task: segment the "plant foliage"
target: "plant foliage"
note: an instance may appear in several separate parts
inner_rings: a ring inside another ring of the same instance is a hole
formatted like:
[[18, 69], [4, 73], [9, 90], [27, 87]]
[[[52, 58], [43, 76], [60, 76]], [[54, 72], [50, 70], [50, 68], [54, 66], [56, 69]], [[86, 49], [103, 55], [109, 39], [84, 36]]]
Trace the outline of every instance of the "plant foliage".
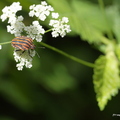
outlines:
[[[100, 110], [103, 110], [109, 99], [110, 101], [111, 97], [116, 95], [117, 94], [120, 87], [119, 71], [120, 49], [119, 45], [120, 41], [120, 33], [119, 35], [120, 27], [120, 19], [119, 8], [120, 8], [118, 0], [115, 0], [112, 4], [108, 6], [104, 6], [104, 4], [102, 0], [98, 0], [98, 4], [94, 4], [91, 2], [79, 0], [73, 0], [68, 3], [67, 2], [63, 0], [59, 1], [60, 0], [56, 0], [53, 2], [52, 0], [48, 0], [55, 8], [58, 11], [64, 16], [66, 13], [69, 18], [71, 27], [73, 32], [78, 35], [84, 40], [91, 44], [94, 44], [97, 49], [101, 51], [105, 55], [100, 56], [96, 61], [95, 63], [93, 79], [94, 87], [96, 93], [96, 97], [98, 102], [98, 106], [100, 107]], [[62, 5], [62, 7], [57, 7], [57, 3], [59, 3], [60, 1]]]
[[[108, 6], [104, 6], [103, 0], [98, 0], [97, 5], [89, 0], [45, 0], [53, 6], [56, 12], [59, 12], [62, 17], [65, 16], [69, 18], [69, 23], [71, 27], [72, 31], [69, 35], [74, 36], [80, 36], [81, 39], [88, 42], [90, 45], [95, 46], [95, 48], [101, 51], [103, 55], [99, 56], [95, 62], [94, 68], [93, 79], [94, 88], [96, 95], [96, 97], [100, 110], [104, 110], [104, 109], [108, 102], [108, 100], [112, 100], [112, 96], [116, 96], [120, 87], [120, 77], [119, 73], [120, 69], [120, 26], [120, 0], [114, 0], [114, 2]], [[30, 109], [35, 105], [41, 108], [46, 105], [45, 112], [47, 108], [54, 108], [53, 116], [57, 114], [56, 109], [62, 108], [65, 104], [62, 107], [58, 105], [59, 106], [55, 108], [53, 107], [54, 103], [48, 103], [48, 101], [53, 101], [53, 97], [49, 98], [46, 94], [35, 92], [40, 88], [34, 83], [37, 83], [52, 93], [59, 93], [71, 88], [73, 88], [77, 86], [73, 77], [67, 73], [67, 69], [60, 64], [55, 66], [55, 61], [52, 57], [58, 61], [61, 59], [55, 56], [48, 52], [44, 53], [44, 58], [41, 58], [41, 62], [45, 57], [44, 63], [44, 67], [40, 66], [40, 61], [36, 59], [34, 70], [36, 72], [30, 74], [25, 71], [24, 75], [19, 73], [15, 73], [15, 70], [10, 68], [6, 70], [8, 62], [11, 68], [12, 64], [5, 57], [6, 54], [10, 54], [8, 48], [6, 48], [6, 51], [3, 51], [0, 61], [2, 63], [0, 69], [0, 73], [9, 71], [7, 72], [12, 75], [13, 79], [9, 82], [8, 81], [5, 73], [3, 75], [4, 80], [1, 79], [0, 83], [0, 90], [7, 100], [7, 98], [11, 98], [10, 101], [13, 101], [14, 104], [25, 110]], [[19, 0], [23, 6], [24, 10], [28, 12], [29, 8], [28, 8], [31, 3], [36, 2], [33, 4], [38, 4], [41, 2], [38, 0], [34, 1], [28, 0], [27, 1]], [[7, 36], [5, 31], [1, 29], [1, 40], [5, 40], [9, 38], [10, 40], [10, 36]], [[6, 0], [7, 2], [3, 4], [3, 0], [0, 3], [1, 8], [6, 5], [6, 3], [13, 2], [13, 0]], [[72, 66], [71, 69], [72, 70], [79, 73], [81, 71], [73, 70], [72, 64], [68, 62], [68, 67]], [[38, 67], [39, 66], [41, 67], [41, 72]], [[69, 116], [69, 112], [67, 115], [65, 111], [66, 116]], [[10, 56], [11, 62], [12, 60], [12, 56]], [[51, 68], [55, 68], [52, 72]], [[46, 20], [47, 23], [50, 18]], [[60, 117], [59, 119], [62, 119], [61, 114]], [[26, 23], [31, 21], [27, 20]], [[19, 74], [21, 77], [16, 76]], [[68, 106], [73, 104], [69, 103]], [[45, 25], [45, 23], [40, 23]], [[47, 59], [49, 55], [49, 60]], [[67, 102], [70, 100], [66, 100]], [[75, 46], [72, 50], [76, 47]], [[33, 78], [30, 77], [33, 76]], [[76, 101], [73, 102], [76, 103]], [[73, 111], [70, 112], [73, 113]], [[66, 44], [65, 47], [66, 49]], [[22, 75], [22, 80], [21, 78]], [[75, 113], [76, 115], [76, 110]], [[65, 119], [64, 115], [63, 116]]]
[[115, 96], [118, 92], [118, 90], [120, 87], [120, 82], [119, 71], [119, 67], [118, 63], [119, 64], [117, 59], [113, 52], [109, 52], [107, 55], [103, 56], [103, 55], [98, 58], [95, 63], [94, 74], [93, 79], [95, 91], [97, 95], [97, 98], [98, 104], [101, 110], [103, 110], [105, 106], [107, 103], [107, 101], [111, 99], [111, 96]]

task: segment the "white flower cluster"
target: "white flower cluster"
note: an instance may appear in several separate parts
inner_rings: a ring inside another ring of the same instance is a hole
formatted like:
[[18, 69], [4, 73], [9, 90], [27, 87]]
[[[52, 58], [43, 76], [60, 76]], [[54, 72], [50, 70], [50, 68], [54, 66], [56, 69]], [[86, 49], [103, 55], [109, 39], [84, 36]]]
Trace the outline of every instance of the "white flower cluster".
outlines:
[[8, 20], [9, 18], [8, 23], [12, 23], [10, 22], [15, 21], [16, 17], [16, 12], [20, 10], [22, 10], [22, 5], [21, 7], [19, 2], [14, 2], [11, 6], [7, 6], [2, 9], [3, 14], [1, 16], [2, 21], [5, 21], [8, 17]]
[[[25, 68], [31, 68], [32, 66], [32, 57], [36, 56], [35, 55], [35, 50], [31, 50], [23, 51], [15, 50], [13, 54], [14, 56], [14, 58], [16, 62], [21, 62], [19, 63], [15, 66], [19, 69], [17, 70], [22, 70], [24, 65], [27, 67]], [[23, 52], [24, 52], [24, 53], [23, 54]]]
[[24, 29], [28, 35], [26, 36], [32, 38], [34, 40], [35, 38], [37, 42], [41, 42], [42, 40], [42, 35], [40, 35], [45, 33], [45, 30], [43, 29], [41, 25], [40, 26], [38, 21], [34, 21], [33, 20], [32, 25], [28, 26], [27, 25]]
[[22, 16], [18, 16], [17, 18], [16, 13], [16, 12], [22, 10], [22, 5], [21, 7], [19, 2], [14, 2], [11, 6], [7, 6], [4, 8], [2, 10], [3, 13], [0, 17], [2, 20], [3, 21], [5, 21], [8, 17], [8, 23], [11, 24], [7, 26], [7, 32], [11, 32], [10, 33], [15, 35], [16, 36], [20, 36], [22, 31], [23, 31], [24, 26], [26, 26], [21, 22], [23, 21], [23, 17]]
[[[11, 6], [7, 6], [2, 10], [3, 14], [0, 17], [3, 20], [1, 21], [5, 21], [8, 17], [8, 23], [11, 25], [7, 25], [7, 32], [8, 32], [15, 35], [17, 38], [17, 36], [21, 36], [23, 32], [26, 32], [27, 36], [31, 37], [34, 41], [35, 38], [37, 41], [37, 42], [41, 42], [42, 38], [42, 35], [40, 35], [45, 33], [45, 31], [39, 23], [38, 21], [34, 21], [33, 20], [32, 25], [28, 26], [25, 26], [24, 22], [23, 24], [24, 17], [22, 15], [18, 16], [16, 16], [16, 12], [20, 10], [22, 10], [22, 5], [21, 7], [19, 2], [14, 2]], [[39, 6], [40, 7], [41, 7], [45, 4], [46, 2], [44, 4], [43, 3], [42, 1], [42, 3], [43, 5]], [[43, 14], [42, 12], [41, 14]]]
[[[50, 20], [50, 21], [49, 25], [52, 26], [53, 26], [52, 31], [53, 31], [52, 34], [53, 37], [58, 37], [60, 33], [61, 38], [62, 36], [63, 38], [66, 34], [67, 32], [68, 34], [71, 30], [70, 29], [70, 25], [65, 24], [69, 22], [69, 21], [67, 17], [63, 17], [62, 19], [56, 20]], [[52, 13], [52, 17], [57, 19], [59, 16], [59, 14], [57, 13]]]
[[15, 21], [13, 21], [9, 24], [11, 25], [7, 25], [7, 32], [8, 32], [15, 35], [17, 38], [17, 36], [21, 36], [21, 34], [23, 31], [23, 30], [25, 27], [24, 23], [22, 22], [24, 18], [22, 17], [24, 16], [20, 16], [16, 17]]
[[35, 5], [35, 4], [30, 6], [30, 9], [29, 16], [33, 17], [34, 16], [38, 17], [38, 18], [43, 21], [47, 18], [45, 17], [50, 15], [50, 11], [54, 11], [53, 7], [49, 6], [51, 5], [46, 5], [48, 4], [44, 1], [42, 1], [40, 5]]
[[[36, 42], [41, 42], [42, 40], [42, 36], [48, 31], [45, 31], [43, 27], [40, 25], [39, 21], [33, 21], [31, 25], [27, 26], [23, 23], [24, 18], [22, 15], [18, 16], [16, 15], [17, 11], [23, 10], [22, 9], [22, 7], [19, 2], [13, 2], [13, 4], [9, 6], [7, 6], [2, 10], [3, 14], [0, 17], [1, 20], [4, 21], [7, 19], [8, 19], [9, 26], [8, 24], [7, 27], [7, 32], [8, 32], [15, 35], [15, 37], [22, 36], [22, 33], [25, 33], [27, 37], [29, 37], [32, 39], [38, 41]], [[53, 11], [54, 11], [53, 7], [49, 5], [44, 1], [42, 1], [41, 4], [37, 5], [34, 4], [29, 7], [30, 10], [29, 15], [31, 17], [35, 16], [36, 18], [37, 16], [38, 20], [44, 21], [47, 17], [48, 16], [52, 14], [52, 21], [51, 19], [49, 25], [53, 27], [51, 30], [52, 30], [52, 37], [56, 37], [60, 36], [63, 37], [68, 33], [71, 31], [70, 28], [70, 26], [66, 24], [69, 22], [69, 21], [67, 17], [63, 17], [62, 19], [58, 19], [59, 15], [58, 13], [54, 13]], [[33, 54], [33, 50], [29, 50], [23, 52], [21, 49], [22, 54], [17, 54], [21, 51], [15, 51], [14, 54], [15, 61], [18, 62], [18, 61], [21, 63], [17, 64], [17, 66], [18, 70], [22, 70], [24, 65], [28, 68], [32, 67], [32, 57], [35, 55], [30, 55], [32, 56], [31, 58], [29, 54]], [[1, 49], [1, 45], [0, 47]]]

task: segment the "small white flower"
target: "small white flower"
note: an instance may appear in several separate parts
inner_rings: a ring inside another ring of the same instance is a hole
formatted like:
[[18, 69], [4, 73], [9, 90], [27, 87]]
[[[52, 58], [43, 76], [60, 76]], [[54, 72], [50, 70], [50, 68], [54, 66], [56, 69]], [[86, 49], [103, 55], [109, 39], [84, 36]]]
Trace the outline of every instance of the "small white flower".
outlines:
[[29, 16], [33, 17], [35, 14], [35, 12], [33, 10], [29, 12]]
[[54, 31], [50, 34], [52, 34], [52, 37], [58, 37], [59, 35], [57, 31]]
[[41, 42], [42, 40], [42, 35], [36, 35], [35, 39], [36, 39], [37, 42]]
[[9, 18], [8, 23], [12, 24], [15, 23], [17, 18], [15, 17], [17, 16], [11, 15]]
[[57, 19], [59, 16], [59, 14], [57, 13], [52, 13], [52, 18], [53, 18]]
[[53, 6], [52, 8], [49, 4], [48, 6], [47, 4], [44, 0], [43, 3], [42, 1], [40, 5], [32, 5], [28, 8], [30, 9], [29, 16], [31, 17], [35, 16], [39, 18], [40, 20], [44, 21], [45, 20], [48, 15], [49, 17], [50, 12], [55, 10], [53, 8]]
[[0, 51], [2, 49], [2, 45], [0, 45]]
[[34, 9], [35, 5], [36, 4], [34, 4], [30, 6], [29, 9]]
[[67, 34], [65, 33], [69, 33], [71, 31], [70, 27], [71, 26], [66, 24], [69, 22], [69, 21], [67, 17], [63, 17], [61, 21], [61, 19], [57, 20], [50, 20], [50, 21], [49, 25], [53, 27], [52, 30], [52, 36], [54, 37], [58, 37], [60, 35], [62, 37], [63, 37]]
[[47, 5], [46, 1], [42, 1], [41, 4], [41, 5], [46, 6], [47, 6]]
[[22, 70], [24, 65], [21, 65], [21, 63], [17, 64], [16, 66], [18, 70]]
[[14, 3], [9, 7], [11, 7], [11, 11], [14, 13], [15, 13], [20, 10], [22, 10], [22, 6], [20, 6], [20, 2], [12, 2]]
[[24, 65], [26, 68], [31, 68], [32, 66], [32, 57], [34, 57], [36, 52], [34, 51], [36, 50], [29, 50], [29, 53], [28, 51], [24, 51], [18, 50], [20, 51], [15, 50], [13, 54], [14, 56], [14, 58], [16, 62], [21, 62], [16, 65], [16, 66], [18, 70], [22, 70], [23, 68]]
[[67, 17], [63, 17], [62, 20], [63, 23], [68, 23], [69, 21]]

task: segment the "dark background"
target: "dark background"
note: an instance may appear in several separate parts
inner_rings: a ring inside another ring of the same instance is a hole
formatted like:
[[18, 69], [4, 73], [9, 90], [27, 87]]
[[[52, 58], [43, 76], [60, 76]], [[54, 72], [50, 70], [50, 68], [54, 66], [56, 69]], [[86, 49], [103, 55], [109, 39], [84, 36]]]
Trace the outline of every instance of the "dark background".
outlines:
[[[93, 75], [93, 69], [86, 66], [82, 65], [51, 50], [47, 48], [39, 48], [43, 46], [35, 42], [36, 50], [40, 56], [40, 58], [36, 55], [33, 60], [33, 67], [30, 69], [25, 68], [21, 71], [18, 71], [16, 67], [16, 63], [13, 57], [13, 49], [10, 44], [4, 45], [2, 50], [0, 52], [0, 120], [86, 120], [90, 119], [95, 120], [116, 120], [120, 117], [114, 116], [111, 115], [120, 113], [119, 100], [120, 99], [119, 94], [110, 101], [107, 105], [104, 111], [100, 111], [96, 100], [96, 96], [94, 90], [92, 75]], [[86, 42], [81, 39], [78, 35], [69, 35], [63, 38], [60, 37], [56, 38], [52, 38], [50, 33], [46, 33], [43, 38], [43, 42], [62, 50], [67, 53], [89, 62], [93, 63], [98, 57], [102, 53], [97, 50], [94, 45], [90, 45]], [[15, 37], [6, 32], [6, 23], [0, 22], [0, 42], [4, 42], [12, 40]], [[23, 6], [26, 7], [23, 11], [22, 15], [26, 15], [28, 11], [27, 10], [29, 5], [35, 3], [40, 3], [40, 0], [33, 1], [29, 0], [25, 3], [21, 0]], [[14, 1], [10, 0], [1, 1], [0, 9], [1, 11], [4, 6], [8, 6]], [[105, 5], [109, 5], [113, 2], [110, 0], [105, 0]], [[91, 0], [92, 3], [98, 4], [97, 0]], [[27, 18], [26, 21], [30, 21]], [[48, 27], [44, 26], [46, 29]]]

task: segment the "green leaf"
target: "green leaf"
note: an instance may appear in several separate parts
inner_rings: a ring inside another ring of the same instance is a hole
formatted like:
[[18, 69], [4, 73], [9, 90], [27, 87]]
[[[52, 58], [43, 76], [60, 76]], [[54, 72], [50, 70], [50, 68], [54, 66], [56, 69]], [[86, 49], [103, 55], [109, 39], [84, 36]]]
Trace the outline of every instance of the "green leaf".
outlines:
[[91, 27], [94, 27], [99, 30], [101, 31], [105, 31], [104, 32], [109, 30], [109, 28], [107, 24], [106, 23], [106, 19], [101, 9], [100, 9], [98, 4], [93, 4], [92, 2], [84, 1], [73, 0], [72, 4], [74, 11], [78, 16], [79, 17], [83, 18], [88, 24], [89, 26], [89, 24], [93, 26]]
[[116, 16], [118, 17], [115, 17], [113, 29], [113, 31], [115, 35], [118, 42], [120, 43], [120, 16]]
[[119, 10], [120, 8], [117, 4], [116, 2], [116, 4], [111, 6], [107, 8], [106, 7], [106, 12], [110, 21], [111, 21], [112, 28], [113, 34], [114, 32], [115, 37], [118, 41], [120, 44], [120, 33], [119, 35], [120, 27], [120, 17]]
[[120, 44], [117, 44], [115, 48], [115, 51], [119, 61], [120, 61]]
[[57, 12], [61, 13], [65, 15], [70, 13], [71, 11], [72, 13], [71, 8], [69, 5], [69, 4], [70, 3], [65, 0], [47, 0], [48, 3], [52, 5], [52, 6], [55, 10]]
[[70, 18], [70, 22], [71, 26], [75, 32], [76, 31], [82, 38], [82, 39], [88, 41], [90, 43], [96, 43], [104, 41], [103, 39], [104, 33], [106, 33], [111, 30], [111, 26], [108, 27], [109, 20], [107, 19], [105, 19], [105, 17], [102, 12], [99, 8], [99, 5], [96, 4], [96, 5], [89, 2], [82, 1], [78, 1], [74, 0], [72, 3], [73, 11], [74, 11], [72, 16]]
[[46, 75], [45, 73], [44, 80], [40, 82], [42, 82], [42, 86], [43, 85], [49, 90], [53, 92], [62, 92], [69, 89], [74, 89], [72, 88], [76, 87], [76, 83], [74, 78], [69, 74], [66, 68], [66, 67], [61, 64], [57, 64], [56, 66], [55, 64], [54, 71], [52, 73], [46, 76]]
[[103, 110], [104, 109], [106, 104], [107, 104], [108, 100], [110, 100], [112, 96], [115, 96], [118, 92], [119, 87], [120, 89], [120, 84], [119, 71], [118, 60], [117, 60], [115, 55], [113, 51], [111, 51], [105, 56], [101, 56], [96, 60], [95, 65], [93, 79], [94, 87], [96, 94], [97, 99], [99, 108], [101, 109], [99, 110]]

